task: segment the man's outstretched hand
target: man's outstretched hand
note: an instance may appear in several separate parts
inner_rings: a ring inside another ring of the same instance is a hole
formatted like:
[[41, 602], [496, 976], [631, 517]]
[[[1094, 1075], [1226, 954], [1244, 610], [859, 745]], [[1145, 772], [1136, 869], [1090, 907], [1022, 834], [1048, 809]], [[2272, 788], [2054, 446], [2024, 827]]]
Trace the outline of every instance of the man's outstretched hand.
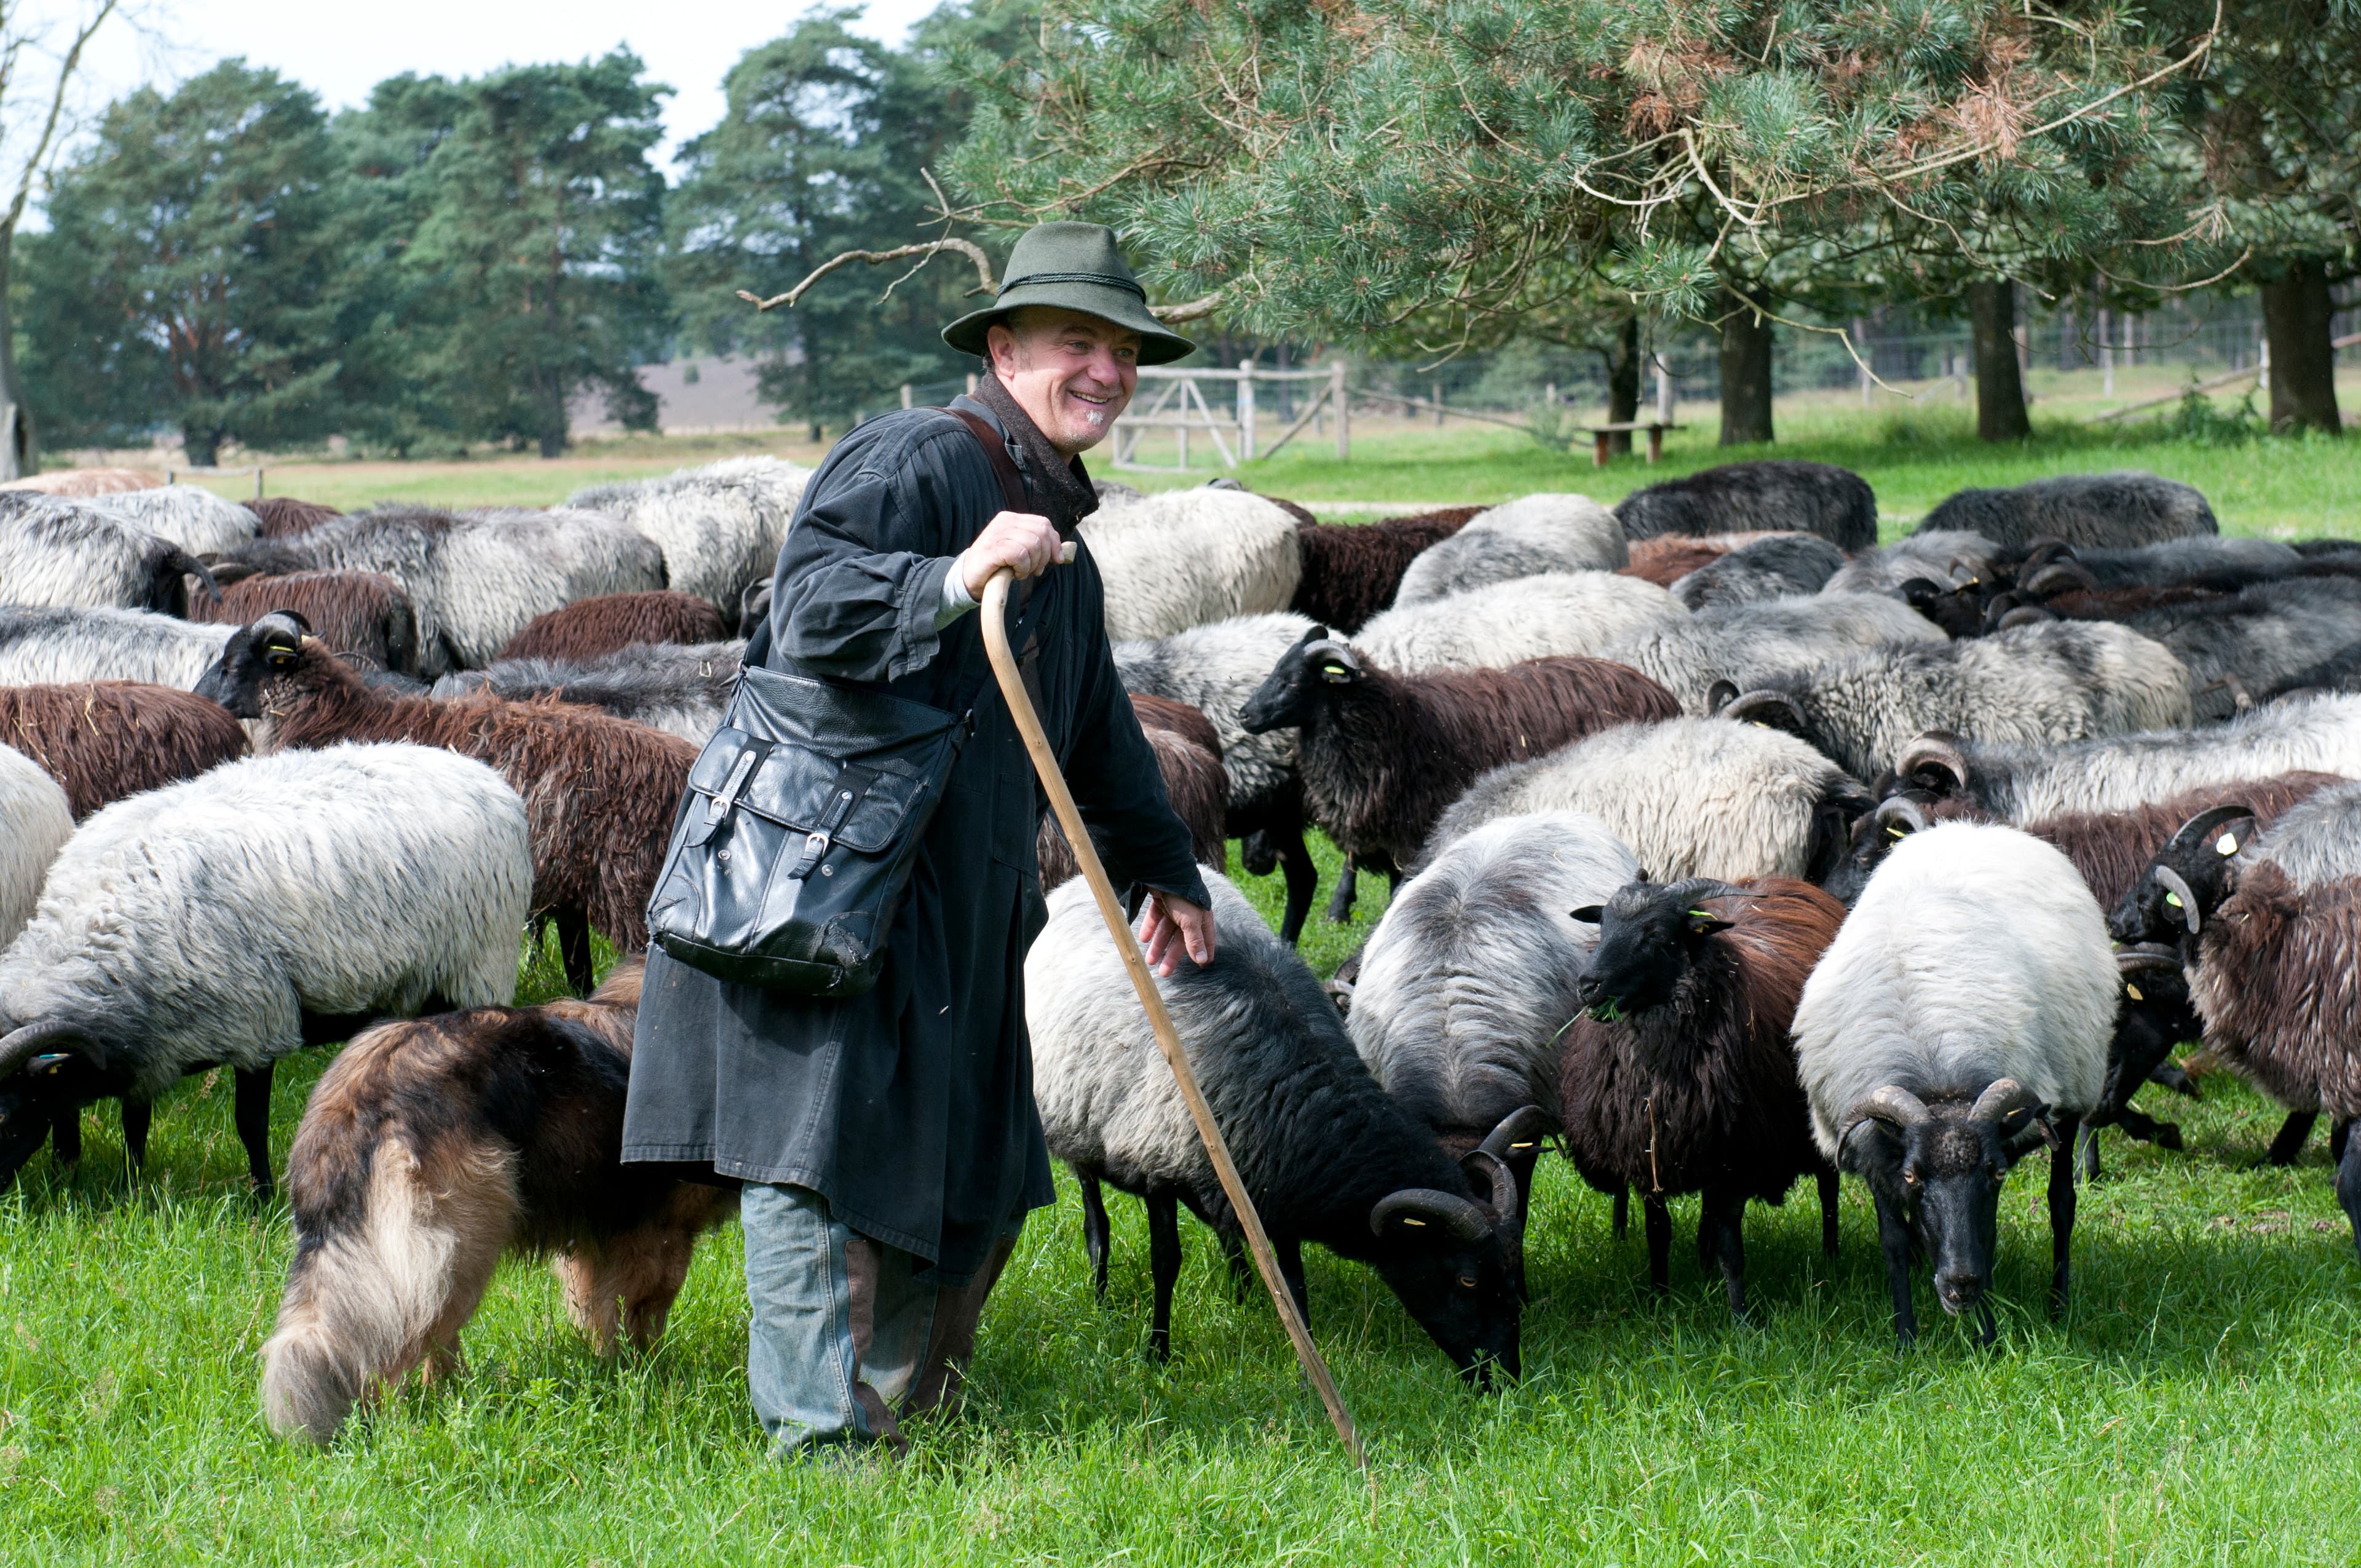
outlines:
[[1148, 960], [1159, 975], [1169, 977], [1175, 971], [1181, 948], [1197, 966], [1211, 963], [1215, 954], [1215, 925], [1211, 910], [1159, 891], [1152, 891], [1138, 932]]

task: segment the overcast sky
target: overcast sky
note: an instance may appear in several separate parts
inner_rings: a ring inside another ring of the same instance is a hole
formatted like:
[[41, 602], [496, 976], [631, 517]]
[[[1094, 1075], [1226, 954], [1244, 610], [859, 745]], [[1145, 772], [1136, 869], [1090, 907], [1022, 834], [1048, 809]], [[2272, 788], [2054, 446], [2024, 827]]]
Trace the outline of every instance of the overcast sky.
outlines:
[[[473, 76], [509, 63], [586, 60], [627, 45], [647, 63], [651, 77], [675, 89], [664, 110], [669, 139], [658, 157], [667, 161], [675, 144], [717, 124], [723, 111], [722, 76], [746, 49], [783, 33], [816, 5], [714, 0], [402, 0], [361, 5], [341, 0], [155, 0], [145, 36], [110, 24], [93, 47], [91, 84], [97, 104], [145, 81], [169, 85], [232, 55], [274, 68], [313, 88], [330, 110], [359, 105], [376, 82], [404, 71]], [[897, 42], [937, 0], [872, 0], [858, 30]], [[66, 14], [66, 0], [36, 8]]]

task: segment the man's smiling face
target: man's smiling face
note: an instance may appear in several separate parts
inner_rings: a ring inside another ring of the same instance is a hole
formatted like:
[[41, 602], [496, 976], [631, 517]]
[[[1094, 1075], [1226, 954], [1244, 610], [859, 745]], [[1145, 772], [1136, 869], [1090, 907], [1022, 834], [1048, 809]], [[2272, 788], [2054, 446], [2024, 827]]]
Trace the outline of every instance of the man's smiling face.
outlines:
[[1027, 306], [990, 327], [986, 340], [994, 374], [1057, 450], [1070, 457], [1102, 442], [1130, 400], [1136, 388], [1139, 334], [1089, 314], [1049, 306]]

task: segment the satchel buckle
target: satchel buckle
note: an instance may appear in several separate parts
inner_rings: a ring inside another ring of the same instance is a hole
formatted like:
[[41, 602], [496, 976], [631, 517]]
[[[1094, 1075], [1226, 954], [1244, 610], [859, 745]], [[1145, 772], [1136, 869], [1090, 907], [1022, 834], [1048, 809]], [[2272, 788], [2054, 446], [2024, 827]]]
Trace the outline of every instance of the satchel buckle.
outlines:
[[750, 749], [738, 758], [722, 788], [708, 803], [706, 817], [700, 829], [691, 836], [689, 842], [700, 845], [710, 839], [727, 819], [752, 773], [762, 759], [761, 751]]

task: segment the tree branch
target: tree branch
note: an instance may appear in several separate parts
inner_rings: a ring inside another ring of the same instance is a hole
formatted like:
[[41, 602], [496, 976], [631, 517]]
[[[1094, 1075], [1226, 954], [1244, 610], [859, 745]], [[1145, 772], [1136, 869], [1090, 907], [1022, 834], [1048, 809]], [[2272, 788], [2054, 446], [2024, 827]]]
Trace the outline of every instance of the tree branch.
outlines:
[[928, 258], [946, 251], [955, 251], [967, 257], [976, 268], [980, 284], [968, 294], [994, 292], [997, 289], [988, 255], [973, 242], [960, 238], [946, 238], [877, 251], [860, 249], [845, 251], [827, 260], [789, 291], [765, 300], [749, 291], [736, 291], [737, 297], [754, 304], [759, 313], [765, 313], [782, 304], [792, 308], [805, 293], [828, 274], [855, 261], [876, 265], [917, 256]]
[[72, 43], [60, 61], [58, 76], [38, 141], [23, 168], [16, 191], [0, 225], [0, 234], [13, 235], [26, 207], [34, 182], [43, 170], [62, 115], [66, 97], [84, 48], [94, 32], [116, 8], [119, 0], [101, 0], [95, 12], [78, 28]]

